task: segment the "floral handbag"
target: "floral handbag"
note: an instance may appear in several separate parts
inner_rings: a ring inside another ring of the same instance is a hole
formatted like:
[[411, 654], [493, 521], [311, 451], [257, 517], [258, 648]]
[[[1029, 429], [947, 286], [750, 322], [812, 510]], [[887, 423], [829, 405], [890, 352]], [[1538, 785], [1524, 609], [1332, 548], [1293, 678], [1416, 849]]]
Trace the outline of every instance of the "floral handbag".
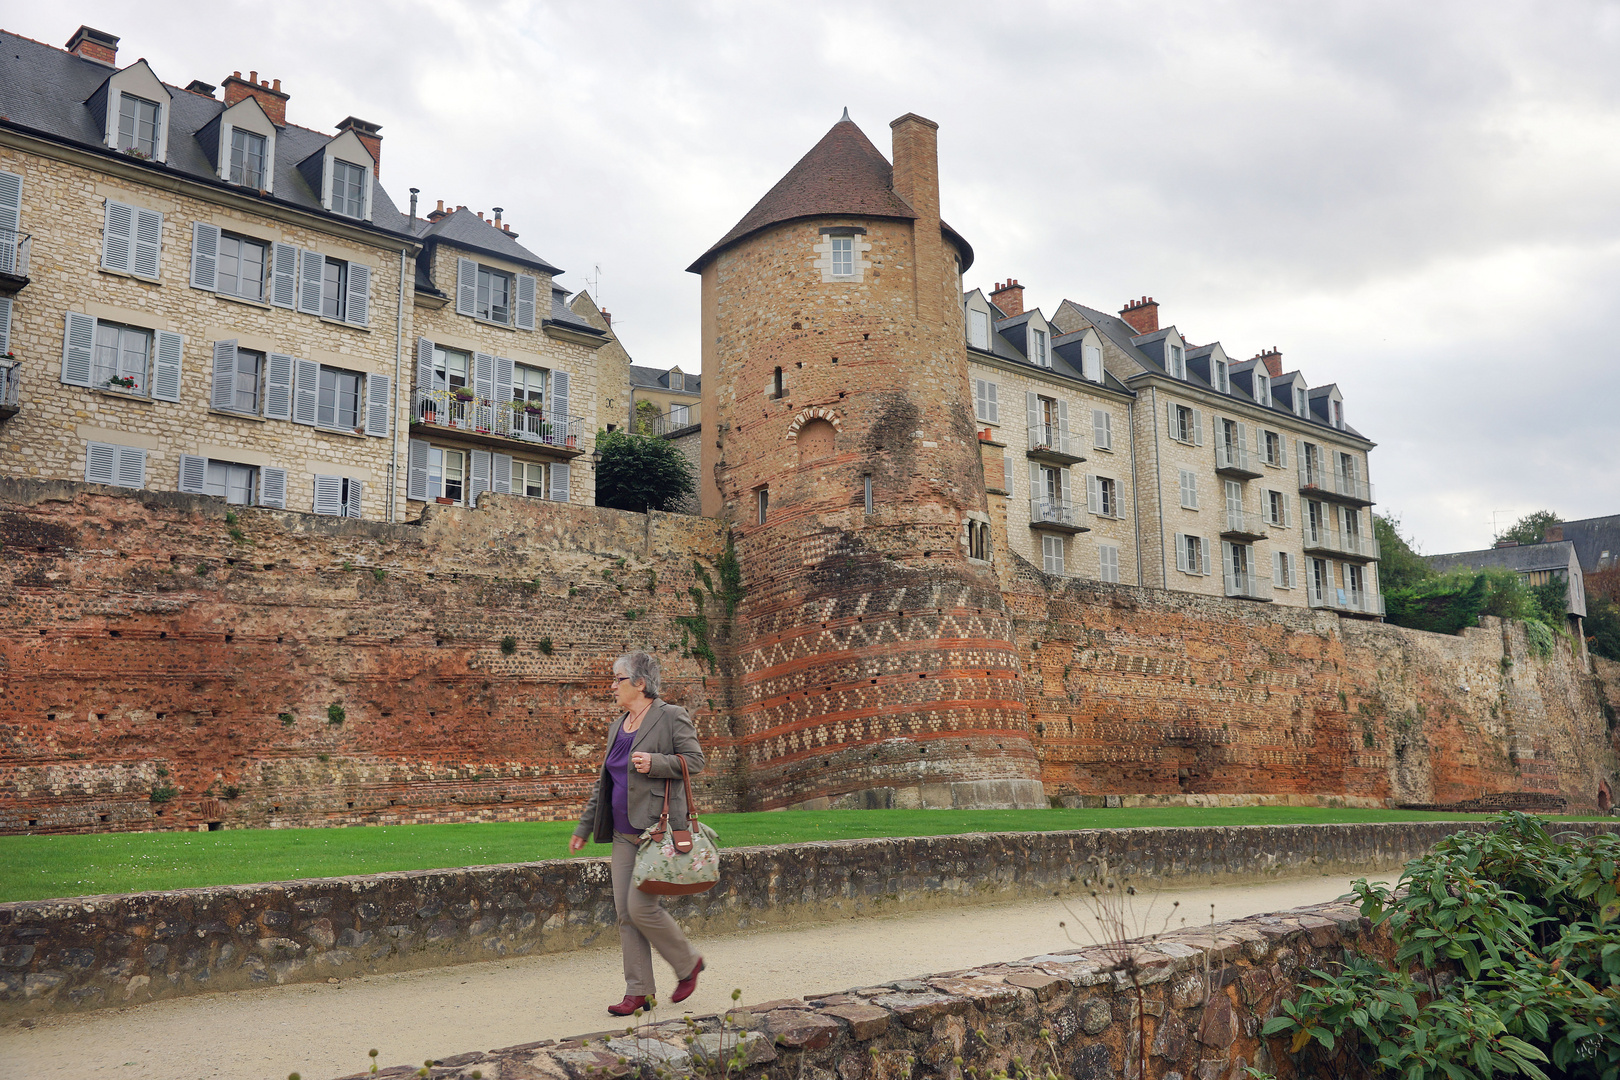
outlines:
[[681, 763], [690, 830], [672, 830], [669, 825], [670, 780], [666, 780], [663, 811], [658, 824], [643, 833], [632, 876], [632, 886], [643, 892], [660, 895], [685, 895], [707, 891], [717, 883], [719, 874], [719, 856], [716, 833], [699, 821], [684, 757], [677, 756]]

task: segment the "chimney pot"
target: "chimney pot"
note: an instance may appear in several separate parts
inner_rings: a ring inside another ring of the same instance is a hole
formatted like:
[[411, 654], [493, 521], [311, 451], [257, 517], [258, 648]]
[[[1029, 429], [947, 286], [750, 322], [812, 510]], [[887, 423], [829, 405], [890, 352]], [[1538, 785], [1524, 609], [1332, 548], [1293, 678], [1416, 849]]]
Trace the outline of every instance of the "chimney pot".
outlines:
[[100, 31], [82, 24], [66, 45], [67, 50], [77, 56], [116, 68], [116, 57], [119, 40], [117, 36]]
[[242, 75], [240, 70], [233, 71], [231, 78], [241, 79]]
[[1131, 327], [1138, 336], [1156, 332], [1159, 328], [1158, 305], [1152, 298], [1144, 294], [1139, 300], [1129, 302], [1119, 311], [1120, 318]]
[[1009, 278], [1006, 282], [998, 285], [991, 295], [991, 301], [1010, 318], [1016, 317], [1024, 313], [1023, 286], [1018, 283], [1017, 279]]
[[272, 89], [276, 92], [280, 92], [281, 88], [281, 80], [278, 78], [273, 80]]
[[251, 70], [249, 74], [249, 81], [256, 84], [259, 82], [258, 78], [258, 74], [256, 70]]
[[243, 78], [240, 71], [233, 71], [232, 75], [224, 81], [224, 103], [228, 109], [249, 97], [256, 99], [271, 122], [278, 127], [286, 127], [286, 105], [289, 95], [280, 89], [280, 80], [276, 80], [274, 88], [267, 82], [260, 82], [257, 71], [250, 71], [247, 79]]

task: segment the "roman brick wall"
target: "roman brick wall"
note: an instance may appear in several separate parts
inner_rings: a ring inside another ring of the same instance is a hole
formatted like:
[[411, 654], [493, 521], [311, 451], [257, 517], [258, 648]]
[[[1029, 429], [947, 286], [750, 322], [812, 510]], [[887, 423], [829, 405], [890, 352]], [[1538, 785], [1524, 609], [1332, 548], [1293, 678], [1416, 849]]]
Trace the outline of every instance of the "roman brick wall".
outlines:
[[[423, 414], [413, 412], [411, 436], [442, 448], [465, 450], [480, 449], [511, 455], [515, 462], [569, 462], [569, 501], [591, 505], [594, 501], [594, 479], [587, 456], [602, 418], [598, 416], [599, 362], [595, 348], [554, 336], [541, 324], [551, 317], [552, 276], [525, 265], [480, 252], [465, 251], [443, 242], [436, 246], [431, 275], [436, 287], [451, 298], [444, 304], [419, 302], [414, 310], [408, 359], [409, 373], [414, 384], [414, 342], [417, 337], [470, 354], [484, 353], [507, 358], [515, 363], [551, 371], [567, 371], [570, 383], [569, 414], [582, 417], [574, 447], [554, 452], [544, 445], [460, 431], [444, 423], [422, 424]], [[458, 259], [463, 257], [510, 274], [527, 274], [537, 278], [535, 330], [529, 331], [457, 313], [455, 305]], [[411, 501], [407, 515], [415, 517], [424, 505]]]
[[[287, 470], [287, 508], [312, 510], [314, 475], [331, 474], [362, 480], [364, 517], [387, 519], [392, 440], [210, 410], [213, 342], [235, 338], [242, 348], [280, 352], [357, 372], [395, 377], [395, 325], [400, 293], [400, 254], [352, 229], [315, 230], [312, 216], [288, 211], [273, 219], [232, 194], [210, 203], [195, 196], [189, 186], [156, 187], [149, 170], [115, 161], [86, 165], [74, 151], [22, 147], [9, 138], [0, 144], [0, 169], [22, 176], [22, 230], [32, 235], [28, 286], [14, 297], [9, 345], [21, 362], [21, 410], [0, 424], [0, 473], [14, 477], [83, 481], [87, 441], [146, 448], [147, 488], [176, 491], [181, 453]], [[363, 328], [190, 287], [192, 223], [196, 220], [265, 241], [281, 241], [371, 267], [370, 327]], [[184, 335], [180, 402], [62, 384], [65, 319], [68, 310], [152, 330], [168, 330]], [[159, 281], [101, 270], [105, 201], [109, 198], [164, 213]], [[394, 384], [397, 424], [403, 420], [411, 376], [408, 365]], [[401, 484], [395, 510], [405, 509]]]
[[1561, 647], [1543, 659], [1528, 649], [1522, 626], [1488, 618], [1454, 638], [1306, 609], [1047, 577], [1026, 564], [1004, 580], [1023, 665], [1030, 724], [1049, 798], [1096, 805], [1115, 795], [1127, 805], [1165, 802], [1201, 805], [1338, 801], [1350, 805], [1453, 802], [1502, 791], [1562, 794], [1574, 807], [1594, 809], [1599, 782], [1614, 777], [1618, 761], [1596, 684], [1581, 659]]
[[[1028, 740], [1016, 661], [992, 568], [967, 560], [965, 521], [987, 511], [958, 304], [941, 305], [939, 319], [922, 317], [920, 293], [943, 290], [945, 282], [917, 282], [911, 222], [826, 218], [775, 226], [718, 255], [704, 273], [705, 367], [705, 437], [717, 441], [705, 480], [718, 513], [735, 526], [744, 594], [737, 651], [737, 728], [747, 756], [750, 801], [762, 807], [822, 804], [822, 800], [937, 805], [1038, 803], [1037, 765]], [[860, 224], [866, 264], [856, 281], [825, 281], [814, 263], [822, 225]], [[834, 427], [830, 454], [800, 446], [797, 433], [811, 422]], [[767, 520], [758, 522], [760, 489], [768, 491]], [[865, 512], [864, 479], [872, 480], [873, 513]], [[775, 396], [776, 369], [782, 370], [783, 394]]]
[[[599, 767], [612, 708], [607, 683], [612, 658], [643, 647], [665, 664], [665, 698], [691, 710], [712, 763], [697, 781], [705, 807], [735, 808], [739, 789], [724, 716], [727, 688], [692, 651], [703, 644], [676, 618], [694, 614], [699, 565], [712, 568], [723, 544], [720, 524], [691, 516], [644, 514], [486, 494], [479, 510], [430, 506], [419, 523], [392, 525], [248, 508], [192, 495], [0, 478], [0, 539], [5, 552], [0, 612], [0, 832], [307, 825], [569, 818], [578, 815]], [[719, 646], [726, 630], [711, 601], [708, 635]], [[153, 802], [153, 792], [173, 788], [171, 800]]]

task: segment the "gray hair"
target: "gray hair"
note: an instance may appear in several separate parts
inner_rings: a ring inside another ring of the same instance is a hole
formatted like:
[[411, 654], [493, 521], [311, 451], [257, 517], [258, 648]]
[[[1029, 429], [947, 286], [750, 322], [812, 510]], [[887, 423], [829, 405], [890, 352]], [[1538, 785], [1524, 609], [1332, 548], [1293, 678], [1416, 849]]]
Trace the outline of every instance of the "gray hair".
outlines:
[[638, 681], [642, 683], [642, 690], [647, 698], [657, 698], [661, 690], [661, 670], [658, 660], [642, 650], [621, 655], [613, 664], [614, 673], [629, 678], [633, 685]]

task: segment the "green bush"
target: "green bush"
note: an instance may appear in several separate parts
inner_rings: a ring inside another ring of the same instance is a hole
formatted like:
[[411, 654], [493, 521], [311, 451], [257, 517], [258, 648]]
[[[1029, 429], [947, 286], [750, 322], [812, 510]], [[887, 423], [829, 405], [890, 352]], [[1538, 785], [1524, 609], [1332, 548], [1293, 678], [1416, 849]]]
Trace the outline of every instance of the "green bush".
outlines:
[[346, 711], [343, 705], [335, 702], [329, 705], [327, 712], [329, 723], [333, 725], [338, 725], [343, 723], [346, 718]]
[[663, 438], [618, 431], [598, 433], [596, 442], [602, 458], [596, 468], [596, 501], [599, 506], [644, 513], [650, 509], [669, 510], [696, 490], [696, 481], [690, 461], [675, 444]]
[[1606, 596], [1589, 593], [1587, 597], [1587, 613], [1584, 626], [1589, 647], [1592, 653], [1611, 660], [1620, 661], [1620, 606]]
[[1396, 889], [1356, 881], [1363, 915], [1388, 928], [1395, 951], [1392, 966], [1351, 952], [1335, 970], [1310, 972], [1322, 982], [1304, 987], [1263, 1030], [1263, 1035], [1288, 1035], [1302, 1075], [1411, 1080], [1469, 1080], [1492, 1075], [1583, 1078], [1620, 1077], [1620, 835], [1551, 836], [1540, 819], [1507, 812], [1486, 833], [1457, 833], [1406, 866]]

